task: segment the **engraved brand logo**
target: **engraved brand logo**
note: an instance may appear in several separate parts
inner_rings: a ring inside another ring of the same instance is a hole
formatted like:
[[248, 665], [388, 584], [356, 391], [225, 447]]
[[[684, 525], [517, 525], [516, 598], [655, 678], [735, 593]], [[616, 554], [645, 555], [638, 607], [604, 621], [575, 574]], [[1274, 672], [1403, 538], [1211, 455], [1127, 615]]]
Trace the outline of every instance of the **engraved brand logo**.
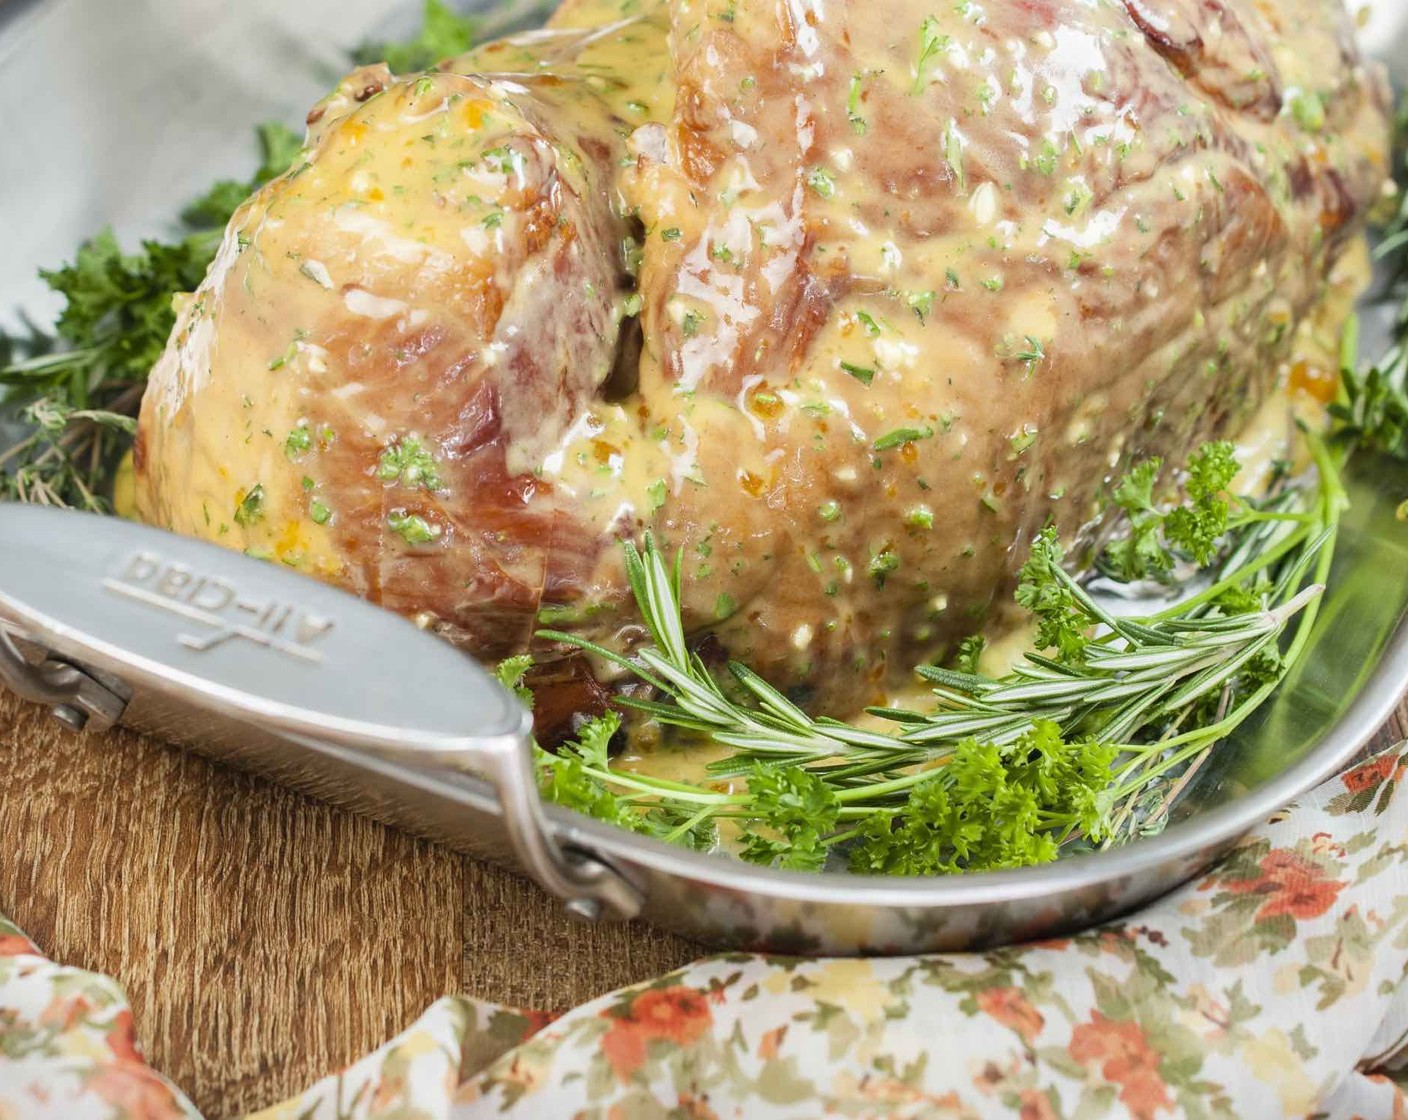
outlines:
[[148, 551], [131, 555], [120, 576], [105, 578], [102, 587], [113, 593], [207, 626], [210, 632], [178, 635], [179, 644], [202, 653], [235, 639], [244, 640], [315, 664], [323, 662], [323, 654], [312, 646], [335, 628], [332, 620], [316, 616], [293, 603], [242, 596], [233, 584], [219, 577], [205, 576]]

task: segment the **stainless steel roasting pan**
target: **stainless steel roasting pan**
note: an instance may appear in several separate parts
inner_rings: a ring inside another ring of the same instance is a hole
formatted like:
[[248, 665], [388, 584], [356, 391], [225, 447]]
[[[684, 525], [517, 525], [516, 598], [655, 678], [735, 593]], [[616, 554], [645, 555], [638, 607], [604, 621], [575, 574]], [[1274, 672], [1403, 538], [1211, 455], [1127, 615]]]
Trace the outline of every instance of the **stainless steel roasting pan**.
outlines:
[[[1245, 831], [1345, 764], [1378, 728], [1408, 687], [1408, 528], [1396, 513], [1408, 493], [1408, 469], [1361, 458], [1346, 479], [1354, 503], [1342, 533], [1329, 597], [1303, 661], [1272, 702], [1223, 746], [1181, 798], [1164, 833], [1116, 849], [1021, 871], [911, 880], [776, 871], [678, 849], [539, 803], [526, 746], [526, 714], [480, 667], [401, 619], [272, 565], [119, 520], [0, 505], [0, 682], [90, 730], [119, 721], [529, 874], [585, 920], [640, 916], [708, 943], [802, 953], [904, 953], [983, 946], [1069, 931], [1137, 907], [1196, 873]], [[67, 258], [76, 242], [110, 222], [124, 239], [161, 231], [161, 220], [214, 177], [242, 171], [249, 126], [274, 115], [293, 120], [339, 75], [346, 46], [413, 20], [416, 4], [366, 0], [249, 0], [237, 6], [214, 0], [11, 0], [0, 4], [0, 316], [19, 306], [39, 322], [53, 313], [34, 271]], [[1408, 2], [1382, 4], [1365, 33], [1402, 82], [1408, 62]]]

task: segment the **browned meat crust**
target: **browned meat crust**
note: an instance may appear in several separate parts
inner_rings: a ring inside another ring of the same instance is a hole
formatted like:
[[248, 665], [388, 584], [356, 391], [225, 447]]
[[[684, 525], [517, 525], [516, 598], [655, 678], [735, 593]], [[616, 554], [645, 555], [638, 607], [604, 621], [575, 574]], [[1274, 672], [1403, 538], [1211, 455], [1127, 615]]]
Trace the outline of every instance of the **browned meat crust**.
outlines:
[[[319, 111], [307, 165], [269, 186], [235, 217], [219, 262], [184, 314], [143, 407], [139, 497], [148, 520], [274, 555], [409, 614], [427, 613], [448, 634], [490, 659], [528, 646], [540, 619], [610, 641], [633, 634], [614, 539], [649, 529], [685, 553], [687, 624], [800, 696], [837, 710], [871, 701], [913, 665], [979, 625], [1045, 522], [1074, 538], [1096, 522], [1106, 482], [1137, 455], [1180, 456], [1202, 438], [1232, 434], [1278, 379], [1297, 324], [1310, 314], [1386, 177], [1387, 91], [1358, 53], [1340, 0], [990, 0], [931, 8], [908, 0], [814, 6], [802, 0], [693, 0], [591, 31], [563, 29], [492, 45], [424, 79], [357, 74]], [[639, 357], [622, 324], [640, 316]], [[590, 26], [589, 4], [560, 21]]]

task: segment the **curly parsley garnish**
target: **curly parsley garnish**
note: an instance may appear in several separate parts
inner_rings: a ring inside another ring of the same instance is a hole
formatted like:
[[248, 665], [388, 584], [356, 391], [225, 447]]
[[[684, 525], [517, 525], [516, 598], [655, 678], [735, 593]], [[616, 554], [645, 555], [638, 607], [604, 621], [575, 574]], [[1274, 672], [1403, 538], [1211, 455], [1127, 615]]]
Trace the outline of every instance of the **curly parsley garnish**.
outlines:
[[1154, 491], [1163, 463], [1157, 458], [1138, 463], [1115, 487], [1111, 501], [1127, 515], [1127, 535], [1111, 544], [1100, 562], [1103, 571], [1124, 581], [1168, 577], [1182, 559], [1201, 566], [1210, 562], [1219, 541], [1228, 530], [1231, 511], [1227, 491], [1238, 472], [1234, 445], [1224, 440], [1205, 444], [1188, 459], [1184, 488], [1188, 501], [1164, 510], [1155, 502]]

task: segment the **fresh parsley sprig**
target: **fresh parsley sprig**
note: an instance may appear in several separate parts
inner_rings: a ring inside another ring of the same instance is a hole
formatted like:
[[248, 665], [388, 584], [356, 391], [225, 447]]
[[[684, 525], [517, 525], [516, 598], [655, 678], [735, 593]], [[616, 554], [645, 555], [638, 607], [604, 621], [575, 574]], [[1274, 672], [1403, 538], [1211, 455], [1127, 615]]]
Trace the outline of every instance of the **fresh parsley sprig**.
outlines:
[[[636, 812], [630, 800], [609, 791], [598, 776], [610, 769], [609, 745], [622, 724], [618, 713], [610, 711], [585, 721], [574, 738], [548, 753], [535, 742], [532, 747], [542, 779], [543, 791], [548, 800], [621, 827], [704, 850], [713, 847], [716, 840], [715, 823], [690, 805], [664, 804]], [[523, 680], [535, 662], [531, 655], [520, 655], [503, 660], [497, 668], [497, 678], [529, 708], [533, 708], [534, 696]]]
[[[744, 779], [745, 787], [673, 782], [615, 769], [608, 755], [569, 753], [575, 807], [638, 828], [641, 816], [667, 811], [685, 822], [666, 837], [678, 839], [714, 819], [742, 822], [742, 858], [786, 867], [818, 869], [844, 850], [853, 870], [895, 874], [933, 874], [1045, 862], [1068, 841], [1111, 844], [1162, 826], [1171, 805], [1215, 747], [1265, 702], [1302, 655], [1315, 622], [1345, 502], [1336, 455], [1308, 434], [1316, 468], [1314, 485], [1286, 487], [1261, 502], [1230, 496], [1237, 468], [1230, 443], [1206, 444], [1191, 457], [1182, 478], [1185, 501], [1167, 509], [1153, 492], [1164, 464], [1141, 463], [1114, 489], [1113, 502], [1125, 515], [1125, 533], [1102, 552], [1095, 569], [1103, 579], [1126, 583], [1151, 579], [1181, 590], [1181, 598], [1155, 615], [1119, 617], [1068, 573], [1055, 535], [1041, 535], [1022, 574], [1016, 598], [1034, 616], [1036, 651], [1000, 680], [976, 672], [980, 641], [964, 643], [957, 668], [921, 667], [936, 697], [932, 711], [874, 710], [898, 729], [882, 733], [808, 715], [742, 665], [730, 664], [726, 688], [687, 647], [679, 614], [680, 566], [669, 569], [649, 538], [642, 553], [627, 545], [627, 575], [652, 641], [630, 658], [557, 631], [542, 636], [590, 650], [655, 688], [655, 699], [621, 701], [640, 715], [735, 748], [733, 754], [710, 768], [719, 779]], [[1408, 191], [1377, 252], [1391, 263], [1390, 298], [1398, 299], [1393, 345], [1371, 368], [1359, 374], [1356, 323], [1345, 333], [1341, 398], [1331, 407], [1336, 445], [1408, 456], [1408, 198]], [[563, 798], [560, 781], [547, 793]]]
[[1113, 489], [1112, 503], [1124, 512], [1128, 532], [1106, 549], [1100, 560], [1102, 572], [1126, 582], [1146, 578], [1167, 579], [1183, 560], [1201, 566], [1208, 563], [1229, 526], [1230, 506], [1227, 491], [1238, 471], [1234, 445], [1224, 440], [1205, 444], [1188, 459], [1184, 488], [1188, 501], [1166, 509], [1157, 504], [1154, 491], [1164, 465], [1158, 457], [1141, 462]]
[[441, 61], [468, 51], [474, 44], [479, 33], [479, 21], [461, 15], [442, 0], [425, 0], [420, 33], [415, 38], [399, 42], [366, 43], [353, 52], [354, 61], [361, 65], [383, 62], [396, 74], [413, 73], [431, 68]]

